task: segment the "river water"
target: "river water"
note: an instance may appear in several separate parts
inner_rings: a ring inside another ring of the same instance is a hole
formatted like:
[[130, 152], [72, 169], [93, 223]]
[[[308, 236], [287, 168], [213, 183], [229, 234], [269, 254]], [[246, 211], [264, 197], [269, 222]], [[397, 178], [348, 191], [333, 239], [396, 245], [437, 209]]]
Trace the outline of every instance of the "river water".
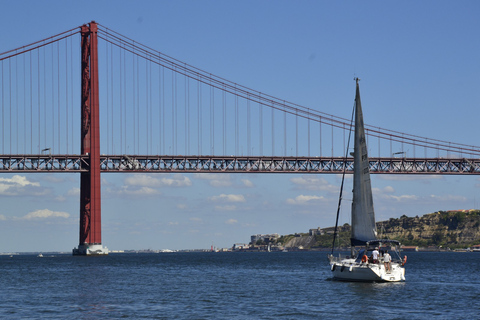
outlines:
[[0, 256], [0, 318], [11, 319], [245, 319], [324, 319], [328, 318], [357, 319], [480, 319], [480, 253], [407, 253], [406, 275], [407, 281], [402, 283], [353, 283], [333, 281], [325, 252], [268, 252], [262, 253], [172, 253], [150, 254], [113, 254], [103, 257], [75, 257], [68, 255], [45, 255], [42, 259], [33, 255]]

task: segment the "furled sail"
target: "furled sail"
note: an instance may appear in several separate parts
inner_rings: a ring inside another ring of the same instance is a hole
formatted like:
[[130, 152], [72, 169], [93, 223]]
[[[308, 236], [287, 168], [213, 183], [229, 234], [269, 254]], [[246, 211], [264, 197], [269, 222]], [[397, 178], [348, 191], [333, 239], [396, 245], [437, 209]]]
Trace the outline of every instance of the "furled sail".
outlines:
[[365, 245], [367, 241], [376, 239], [376, 228], [369, 168], [369, 162], [366, 143], [363, 116], [361, 105], [358, 78], [356, 81], [355, 114], [355, 129], [354, 152], [354, 176], [353, 195], [352, 210], [351, 214], [352, 218], [352, 224], [351, 245]]

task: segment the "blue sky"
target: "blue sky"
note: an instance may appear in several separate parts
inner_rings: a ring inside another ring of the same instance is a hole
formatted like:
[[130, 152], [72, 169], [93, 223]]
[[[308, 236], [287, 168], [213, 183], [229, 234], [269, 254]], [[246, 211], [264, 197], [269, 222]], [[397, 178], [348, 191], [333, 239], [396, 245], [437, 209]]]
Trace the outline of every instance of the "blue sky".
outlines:
[[[313, 1], [99, 1], [65, 2], [3, 1], [0, 15], [3, 31], [0, 53], [33, 42], [94, 20], [132, 39], [211, 73], [270, 95], [341, 117], [349, 118], [354, 96], [354, 75], [361, 77], [362, 102], [366, 123], [416, 135], [479, 146], [477, 124], [480, 113], [478, 79], [480, 72], [479, 3], [475, 1], [407, 1], [403, 2]], [[223, 174], [219, 175], [127, 174], [102, 174], [102, 202], [103, 244], [112, 249], [172, 249], [226, 247], [238, 242], [248, 242], [251, 234], [305, 232], [310, 228], [333, 226], [340, 181], [337, 175]], [[78, 242], [79, 174], [0, 174], [0, 252], [23, 251], [70, 251]], [[372, 180], [377, 221], [403, 215], [413, 216], [442, 210], [480, 208], [480, 179], [475, 176], [441, 176], [373, 175]], [[348, 222], [349, 204], [342, 211], [341, 222]]]

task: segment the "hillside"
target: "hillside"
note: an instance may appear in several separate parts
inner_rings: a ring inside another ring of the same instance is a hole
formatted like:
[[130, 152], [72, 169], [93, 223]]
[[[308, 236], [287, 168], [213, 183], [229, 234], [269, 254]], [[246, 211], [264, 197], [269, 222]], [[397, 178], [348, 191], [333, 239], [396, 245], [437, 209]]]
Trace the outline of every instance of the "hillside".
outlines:
[[[461, 248], [469, 247], [476, 244], [480, 244], [480, 210], [464, 210], [460, 211], [443, 211], [427, 214], [421, 217], [411, 217], [403, 216], [399, 218], [392, 218], [386, 221], [377, 222], [378, 238], [384, 238], [398, 240], [404, 245], [409, 246], [429, 247], [432, 246], [438, 247]], [[305, 249], [324, 248], [330, 248], [333, 240], [333, 227], [328, 228], [319, 229], [316, 235], [300, 234], [283, 236], [278, 239], [277, 243], [282, 244], [286, 247], [297, 247], [301, 244]], [[343, 247], [348, 247], [350, 242], [350, 226], [346, 224], [339, 228], [339, 235], [337, 245]]]

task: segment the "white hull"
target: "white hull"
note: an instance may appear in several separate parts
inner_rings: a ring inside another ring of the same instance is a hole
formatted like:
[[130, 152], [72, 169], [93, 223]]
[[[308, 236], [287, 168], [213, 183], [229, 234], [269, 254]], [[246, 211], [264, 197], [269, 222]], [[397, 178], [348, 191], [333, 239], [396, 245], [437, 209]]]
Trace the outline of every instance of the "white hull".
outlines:
[[399, 263], [392, 263], [390, 272], [386, 271], [383, 263], [374, 264], [372, 263], [356, 263], [354, 259], [345, 259], [340, 261], [330, 261], [331, 271], [332, 269], [333, 278], [337, 280], [352, 281], [358, 281], [371, 282], [375, 281], [382, 282], [394, 282], [405, 281], [405, 270]]

